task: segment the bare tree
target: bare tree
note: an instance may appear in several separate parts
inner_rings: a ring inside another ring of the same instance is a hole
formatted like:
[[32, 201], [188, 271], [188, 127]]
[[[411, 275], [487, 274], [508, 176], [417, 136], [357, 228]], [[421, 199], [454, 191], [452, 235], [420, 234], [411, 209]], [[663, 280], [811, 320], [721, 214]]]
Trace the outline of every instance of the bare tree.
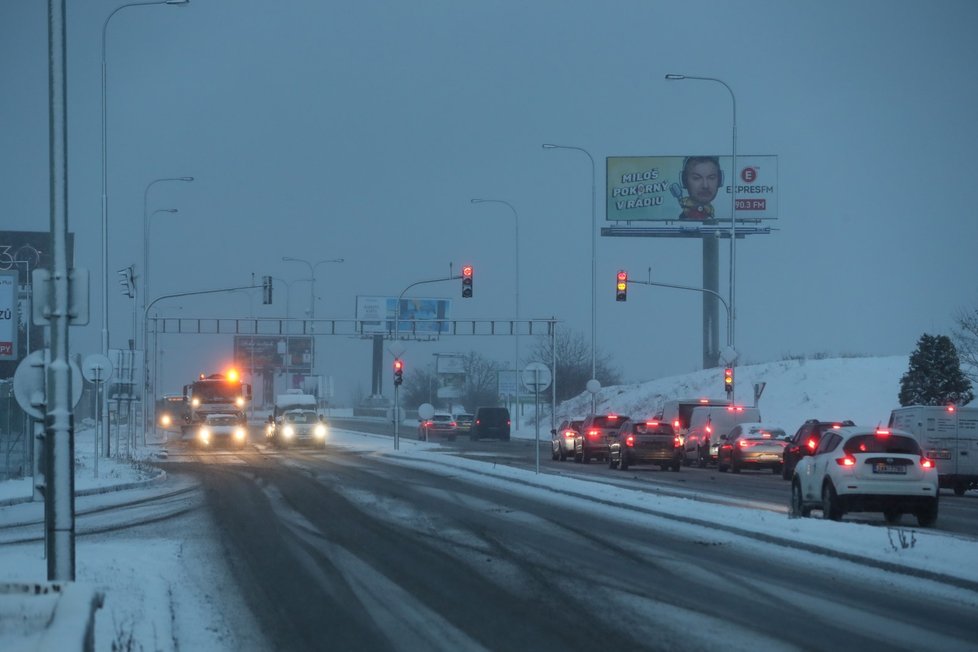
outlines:
[[953, 333], [956, 347], [960, 360], [963, 364], [963, 372], [973, 381], [978, 383], [978, 307], [960, 311], [955, 318], [957, 328]]
[[[559, 330], [556, 337], [556, 399], [558, 403], [578, 395], [586, 389], [586, 385], [592, 374], [592, 361], [590, 345], [585, 339], [582, 333], [575, 331]], [[604, 386], [621, 384], [621, 375], [619, 370], [613, 368], [611, 356], [597, 350], [595, 358], [595, 374], [598, 381]], [[530, 360], [543, 363], [549, 367], [552, 361], [554, 348], [548, 335], [538, 339], [529, 356]]]
[[[461, 403], [468, 411], [480, 406], [498, 406], [498, 371], [501, 363], [490, 360], [475, 352], [471, 352], [463, 356], [462, 367], [464, 374], [464, 382], [461, 388], [461, 395], [452, 399], [448, 403]], [[442, 380], [430, 364], [426, 367], [415, 369], [405, 369], [402, 390], [402, 405], [407, 409], [414, 409], [423, 403], [428, 403], [447, 410], [451, 406], [438, 399], [438, 388], [443, 386]]]

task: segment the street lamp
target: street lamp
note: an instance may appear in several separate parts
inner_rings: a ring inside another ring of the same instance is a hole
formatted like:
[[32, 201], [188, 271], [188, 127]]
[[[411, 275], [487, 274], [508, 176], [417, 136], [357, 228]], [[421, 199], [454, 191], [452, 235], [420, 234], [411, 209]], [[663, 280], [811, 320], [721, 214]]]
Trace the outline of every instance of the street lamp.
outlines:
[[321, 265], [329, 263], [344, 263], [344, 258], [320, 260], [314, 263], [308, 260], [298, 258], [283, 256], [282, 260], [286, 262], [299, 262], [308, 266], [310, 271], [310, 305], [309, 314], [311, 333], [313, 340], [313, 345], [312, 358], [310, 366], [310, 371], [315, 375], [316, 363], [316, 351], [317, 347], [315, 341], [315, 299], [316, 269]]
[[102, 206], [101, 225], [102, 247], [101, 245], [102, 264], [102, 353], [107, 355], [109, 347], [108, 315], [108, 221], [107, 170], [107, 136], [106, 93], [106, 42], [107, 28], [111, 18], [124, 8], [138, 6], [161, 5], [186, 5], [191, 0], [151, 0], [142, 2], [133, 2], [121, 5], [112, 11], [104, 21], [101, 36], [101, 201]]
[[728, 84], [721, 79], [710, 77], [675, 74], [665, 74], [665, 80], [695, 80], [713, 82], [723, 85], [731, 96], [732, 106], [732, 169], [731, 190], [730, 260], [729, 277], [729, 332], [728, 336], [731, 348], [734, 348], [735, 336], [735, 321], [736, 317], [735, 302], [735, 270], [736, 248], [736, 194], [738, 181], [737, 162], [737, 150], [736, 101], [734, 93]]
[[[193, 182], [194, 178], [190, 176], [184, 177], [171, 177], [155, 179], [147, 184], [144, 191], [143, 230], [143, 269], [142, 294], [143, 302], [141, 308], [145, 311], [149, 287], [148, 279], [149, 265], [149, 250], [150, 230], [148, 208], [148, 195], [151, 187], [158, 183], [169, 181]], [[175, 213], [179, 211], [174, 208], [172, 209], [159, 209], [153, 212], [152, 215], [161, 212]]]
[[[506, 205], [511, 211], [514, 217], [515, 232], [514, 245], [515, 269], [515, 320], [519, 322], [519, 220], [517, 211], [509, 201], [497, 199], [484, 199], [476, 198], [470, 200], [472, 204], [489, 203], [498, 203]], [[520, 417], [519, 364], [519, 326], [517, 322], [515, 336], [514, 366], [515, 376], [516, 422], [516, 432], [519, 432]]]
[[[593, 157], [587, 150], [582, 147], [551, 144], [542, 144], [543, 149], [563, 149], [579, 151], [587, 155], [591, 163], [592, 172], [591, 229], [591, 352], [592, 371], [591, 378], [596, 380], [596, 268], [596, 169]], [[591, 408], [591, 414], [595, 411], [596, 394], [592, 393]]]

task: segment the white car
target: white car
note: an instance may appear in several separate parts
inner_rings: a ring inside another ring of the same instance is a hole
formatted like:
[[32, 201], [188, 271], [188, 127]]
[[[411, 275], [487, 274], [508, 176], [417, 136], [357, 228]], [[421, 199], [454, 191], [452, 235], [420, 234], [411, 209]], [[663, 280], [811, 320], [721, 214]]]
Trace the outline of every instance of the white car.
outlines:
[[208, 448], [227, 447], [243, 448], [248, 442], [247, 421], [242, 413], [212, 413], [206, 415], [204, 423], [199, 427], [196, 436], [196, 443], [200, 446]]
[[271, 437], [278, 446], [286, 446], [304, 444], [310, 444], [318, 446], [324, 446], [328, 435], [328, 427], [324, 419], [313, 410], [296, 409], [285, 411], [271, 431]]
[[896, 524], [904, 513], [913, 513], [921, 527], [934, 525], [938, 515], [938, 475], [935, 462], [925, 457], [918, 442], [912, 434], [899, 430], [854, 426], [830, 429], [824, 433], [814, 454], [802, 458], [796, 466], [792, 477], [790, 511], [794, 516], [809, 516], [812, 509], [821, 509], [825, 519], [840, 520], [846, 512], [882, 512], [887, 523]]

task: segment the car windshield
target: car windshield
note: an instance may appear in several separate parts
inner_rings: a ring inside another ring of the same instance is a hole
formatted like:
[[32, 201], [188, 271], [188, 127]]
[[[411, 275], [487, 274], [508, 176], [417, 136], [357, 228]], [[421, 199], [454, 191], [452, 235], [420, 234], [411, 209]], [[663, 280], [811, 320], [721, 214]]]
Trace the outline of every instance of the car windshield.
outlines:
[[458, 421], [469, 422], [473, 420], [473, 415], [469, 414], [460, 414], [456, 415], [456, 421]]
[[633, 432], [637, 434], [663, 435], [674, 436], [674, 430], [670, 424], [658, 422], [658, 423], [651, 424], [647, 422], [638, 422], [633, 425]]
[[451, 415], [441, 415], [437, 414], [432, 417], [432, 422], [441, 422], [446, 423], [452, 421]]
[[856, 436], [847, 441], [843, 447], [846, 454], [867, 453], [902, 454], [921, 455], [921, 450], [919, 444], [914, 438], [896, 435], [882, 435], [873, 434]]
[[303, 424], [316, 422], [318, 418], [315, 412], [308, 411], [310, 412], [290, 412], [285, 415], [285, 419], [291, 423]]
[[234, 425], [238, 423], [238, 418], [232, 415], [219, 415], [217, 416], [212, 416], [207, 419], [208, 423], [214, 425]]

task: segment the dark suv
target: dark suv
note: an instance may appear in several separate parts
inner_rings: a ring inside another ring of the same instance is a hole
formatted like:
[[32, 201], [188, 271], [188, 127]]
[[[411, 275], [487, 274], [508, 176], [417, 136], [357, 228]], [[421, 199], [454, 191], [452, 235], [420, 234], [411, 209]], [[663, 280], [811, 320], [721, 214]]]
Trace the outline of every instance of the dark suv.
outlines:
[[682, 450], [679, 438], [671, 424], [652, 420], [626, 420], [621, 426], [616, 436], [609, 441], [609, 467], [627, 471], [631, 465], [646, 463], [659, 465], [663, 471], [670, 468], [678, 472], [681, 466]]
[[823, 433], [828, 430], [845, 426], [855, 426], [854, 422], [850, 420], [838, 421], [822, 421], [815, 419], [808, 419], [788, 441], [783, 453], [782, 476], [783, 480], [790, 480], [797, 464], [802, 457], [812, 455], [818, 446]]
[[470, 439], [475, 440], [486, 438], [491, 438], [510, 441], [510, 413], [506, 407], [479, 407], [476, 411], [474, 421], [470, 431]]
[[630, 418], [628, 416], [612, 414], [589, 415], [582, 424], [580, 432], [575, 436], [574, 456], [576, 462], [588, 463], [592, 458], [598, 458], [604, 460], [609, 460], [609, 443], [612, 438], [616, 437], [621, 424]]

